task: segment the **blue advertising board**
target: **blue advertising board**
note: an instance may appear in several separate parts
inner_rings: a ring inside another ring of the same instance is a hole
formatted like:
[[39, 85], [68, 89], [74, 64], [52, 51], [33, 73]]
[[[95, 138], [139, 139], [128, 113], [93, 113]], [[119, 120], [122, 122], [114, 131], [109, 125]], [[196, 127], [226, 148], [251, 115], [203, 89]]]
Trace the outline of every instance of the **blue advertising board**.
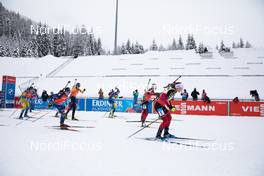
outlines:
[[79, 99], [78, 100], [78, 106], [77, 110], [80, 111], [85, 111], [85, 99], [83, 98]]
[[[87, 99], [86, 100], [86, 111], [109, 111], [110, 109], [110, 105], [108, 101], [108, 99], [93, 99], [89, 98]], [[125, 99], [117, 99], [115, 101], [117, 105], [116, 112], [126, 112], [128, 110], [133, 108], [133, 100]]]
[[14, 106], [15, 91], [16, 81], [16, 77], [10, 76], [5, 76], [7, 75], [3, 76], [2, 81], [2, 95], [3, 93], [1, 103], [3, 107], [8, 108], [13, 108]]
[[48, 103], [46, 100], [45, 102], [40, 98], [36, 99], [35, 99], [34, 103], [35, 102], [34, 108], [37, 109], [47, 109], [48, 107]]
[[[42, 102], [44, 101], [40, 98], [38, 98], [34, 100], [34, 108], [37, 109], [47, 109], [48, 107], [48, 102], [46, 101], [47, 102]], [[83, 99], [79, 99], [77, 100], [78, 102], [78, 109], [76, 110], [83, 111], [85, 110], [85, 99], [81, 98]], [[70, 104], [69, 103], [68, 101], [66, 105]]]

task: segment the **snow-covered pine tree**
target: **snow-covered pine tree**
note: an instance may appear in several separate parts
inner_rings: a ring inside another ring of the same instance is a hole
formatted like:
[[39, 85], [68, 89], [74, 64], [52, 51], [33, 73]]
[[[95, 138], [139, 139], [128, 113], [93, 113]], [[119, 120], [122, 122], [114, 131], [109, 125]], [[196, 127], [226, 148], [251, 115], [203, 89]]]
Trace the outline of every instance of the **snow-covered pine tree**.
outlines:
[[151, 47], [150, 45], [150, 50], [155, 51], [159, 50], [158, 49], [158, 47], [155, 40], [153, 40], [152, 43]]
[[233, 40], [232, 47], [233, 48], [237, 48], [236, 44]]
[[20, 56], [19, 52], [19, 48], [18, 47], [14, 49], [12, 53], [12, 57], [16, 58]]
[[251, 48], [253, 46], [247, 41], [246, 40], [245, 48]]
[[142, 45], [140, 45], [137, 41], [135, 45], [135, 50], [134, 54], [139, 54], [144, 53], [144, 49]]
[[93, 30], [92, 28], [88, 35], [88, 45], [90, 49], [90, 53], [91, 51], [90, 55], [95, 55], [96, 51], [95, 47], [94, 43], [95, 45], [95, 40]]
[[24, 44], [21, 49], [20, 52], [20, 57], [29, 57], [28, 52], [28, 46], [25, 44]]
[[127, 52], [126, 47], [124, 43], [123, 42], [120, 49], [120, 53], [123, 54], [127, 54]]
[[185, 49], [188, 50], [191, 48], [191, 35], [189, 33], [187, 37], [186, 45]]
[[190, 49], [196, 49], [196, 43], [194, 39], [193, 35], [191, 35], [190, 42]]
[[132, 43], [131, 50], [131, 54], [135, 54], [135, 48], [134, 43]]
[[0, 57], [5, 57], [6, 55], [6, 48], [0, 44]]
[[[37, 40], [38, 52], [38, 56], [41, 57], [48, 55], [50, 52], [51, 44], [50, 39], [50, 35], [47, 33], [42, 31], [42, 33], [39, 28], [39, 31], [37, 35]], [[46, 28], [48, 26], [44, 24], [45, 25], [39, 24], [39, 26]]]
[[[164, 48], [162, 44], [160, 44], [158, 50], [159, 51], [165, 51], [167, 49]], [[175, 49], [174, 48], [174, 50], [175, 50]]]
[[220, 51], [222, 51], [226, 48], [225, 47], [223, 40], [221, 40], [220, 47]]
[[100, 38], [98, 38], [97, 41], [97, 51], [96, 49], [97, 55], [101, 55], [103, 51], [102, 47], [102, 43]]
[[199, 43], [198, 49], [198, 53], [201, 53], [199, 54], [204, 53], [205, 48], [203, 44], [204, 43]]
[[131, 43], [129, 39], [128, 38], [126, 45], [127, 54], [132, 54], [131, 49]]
[[55, 57], [60, 57], [61, 55], [59, 47], [60, 47], [60, 41], [59, 37], [60, 38], [58, 29], [55, 29], [53, 38], [52, 43], [53, 44], [52, 47], [52, 52]]
[[[177, 44], [175, 38], [173, 38], [173, 40], [172, 44], [170, 48], [170, 50], [177, 50]], [[164, 47], [161, 45], [160, 45], [160, 46]], [[162, 49], [164, 49], [163, 47]]]
[[184, 49], [184, 45], [182, 41], [182, 37], [180, 35], [179, 37], [177, 49], [182, 50]]
[[240, 48], [244, 48], [244, 42], [242, 38], [240, 38], [239, 45]]

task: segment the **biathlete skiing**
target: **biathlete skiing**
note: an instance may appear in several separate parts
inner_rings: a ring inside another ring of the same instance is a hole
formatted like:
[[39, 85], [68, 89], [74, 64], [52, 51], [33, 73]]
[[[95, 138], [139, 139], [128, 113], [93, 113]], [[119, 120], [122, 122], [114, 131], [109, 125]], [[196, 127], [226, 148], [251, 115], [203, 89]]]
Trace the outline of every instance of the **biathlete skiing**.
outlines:
[[28, 115], [28, 111], [30, 108], [30, 102], [32, 97], [33, 91], [34, 88], [32, 87], [27, 88], [23, 93], [22, 93], [20, 97], [20, 101], [22, 104], [22, 109], [20, 114], [19, 119], [23, 119], [23, 115], [25, 117], [29, 117]]
[[109, 96], [108, 101], [110, 105], [110, 107], [109, 118], [113, 118], [115, 117], [114, 114], [117, 107], [117, 105], [115, 101], [115, 98], [116, 100], [119, 96], [120, 91], [116, 86], [114, 91], [113, 88], [108, 94]]
[[156, 84], [154, 83], [153, 83], [150, 89], [146, 90], [143, 96], [142, 105], [141, 121], [142, 125], [141, 125], [142, 127], [145, 126], [145, 122], [148, 115], [149, 108], [149, 104], [151, 104], [152, 103], [155, 98], [156, 100], [157, 94], [155, 92], [157, 88]]
[[[174, 84], [168, 87], [167, 92], [165, 92], [161, 93], [161, 94], [155, 103], [154, 108], [157, 113], [158, 113], [159, 117], [163, 121], [160, 125], [156, 135], [156, 138], [161, 139], [166, 138], [170, 138], [175, 137], [175, 136], [169, 133], [169, 129], [172, 117], [171, 116], [171, 111], [173, 112], [176, 110], [174, 106], [172, 106], [171, 101], [174, 97], [177, 92], [181, 92], [183, 88], [183, 86], [181, 82], [175, 82]], [[163, 137], [162, 134], [163, 130], [164, 132]]]
[[79, 92], [84, 93], [86, 89], [80, 89], [80, 85], [81, 87], [80, 83], [78, 83], [72, 87], [70, 96], [70, 100], [71, 100], [68, 107], [67, 106], [66, 119], [67, 117], [67, 116], [70, 110], [72, 110], [72, 120], [78, 120], [75, 116], [75, 112], [77, 108], [77, 104], [78, 104], [77, 98], [76, 98]]
[[71, 92], [69, 87], [67, 87], [63, 89], [57, 94], [53, 94], [50, 98], [51, 99], [49, 105], [50, 106], [54, 106], [58, 111], [60, 115], [60, 128], [63, 129], [67, 129], [69, 126], [65, 124], [64, 123], [66, 114], [65, 111], [65, 104], [63, 104], [67, 101], [69, 94], [70, 96], [70, 92]]

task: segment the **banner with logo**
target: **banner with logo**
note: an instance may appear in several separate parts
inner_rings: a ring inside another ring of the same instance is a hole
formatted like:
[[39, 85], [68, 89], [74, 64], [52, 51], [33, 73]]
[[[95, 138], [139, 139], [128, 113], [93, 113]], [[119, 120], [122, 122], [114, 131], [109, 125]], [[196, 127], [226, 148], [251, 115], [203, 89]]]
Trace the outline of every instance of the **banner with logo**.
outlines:
[[78, 104], [77, 109], [79, 111], [85, 111], [85, 99], [83, 98], [81, 98], [77, 100]]
[[172, 100], [172, 105], [174, 105], [177, 111], [173, 112], [174, 114], [193, 115], [208, 115], [227, 116], [228, 114], [228, 102], [226, 101], [211, 101], [211, 103], [206, 103], [202, 101], [186, 101], [174, 100], [173, 102]]
[[259, 116], [264, 117], [264, 102], [240, 102], [236, 103], [234, 102], [230, 102], [230, 115], [233, 116]]
[[19, 97], [15, 97], [15, 102], [14, 107], [17, 108], [22, 108], [22, 103], [21, 105], [20, 98]]
[[2, 98], [1, 103], [2, 107], [11, 108], [15, 107], [14, 106], [15, 91], [16, 81], [16, 77], [10, 76], [8, 76], [4, 75], [2, 79]]
[[[86, 100], [86, 111], [109, 111], [110, 109], [110, 103], [109, 105], [108, 99], [93, 99], [89, 98], [87, 99]], [[133, 100], [123, 99], [119, 99], [115, 100], [117, 106], [116, 111], [117, 112], [126, 112], [130, 111], [133, 107]]]

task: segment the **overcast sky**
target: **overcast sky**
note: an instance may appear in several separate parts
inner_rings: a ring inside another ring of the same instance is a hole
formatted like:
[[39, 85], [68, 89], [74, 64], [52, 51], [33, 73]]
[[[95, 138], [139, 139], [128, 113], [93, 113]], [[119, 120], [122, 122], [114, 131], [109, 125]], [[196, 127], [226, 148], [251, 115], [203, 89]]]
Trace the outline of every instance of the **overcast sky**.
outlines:
[[[129, 38], [132, 41], [137, 41], [148, 47], [153, 39], [156, 39], [157, 43], [162, 43], [166, 46], [171, 42], [171, 38], [176, 37], [176, 39], [181, 33], [185, 43], [186, 34], [191, 32], [198, 42], [203, 41], [203, 43], [214, 47], [217, 44], [223, 39], [227, 45], [231, 45], [232, 41], [238, 41], [240, 37], [251, 42], [255, 47], [264, 47], [264, 0], [170, 0], [119, 0], [119, 15], [118, 42], [121, 43]], [[7, 8], [28, 17], [37, 22], [45, 22], [50, 25], [68, 25], [73, 26], [82, 24], [93, 27], [95, 32], [102, 38], [104, 46], [109, 49], [113, 49], [114, 37], [114, 28], [115, 0], [2, 0], [3, 5]]]

